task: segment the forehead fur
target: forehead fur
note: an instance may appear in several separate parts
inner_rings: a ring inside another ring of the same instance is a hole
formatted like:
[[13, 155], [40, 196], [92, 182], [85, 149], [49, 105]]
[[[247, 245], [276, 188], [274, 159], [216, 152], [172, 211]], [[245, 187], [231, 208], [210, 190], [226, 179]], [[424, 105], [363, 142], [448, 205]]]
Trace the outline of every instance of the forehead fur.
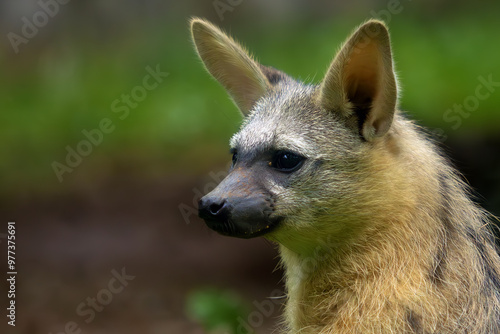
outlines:
[[304, 84], [288, 79], [286, 85], [279, 85], [258, 101], [248, 117], [244, 121], [240, 131], [233, 136], [230, 142], [231, 147], [247, 153], [270, 150], [284, 150], [293, 151], [309, 158], [322, 158], [329, 152], [324, 147], [320, 150], [318, 146], [335, 144], [335, 136], [332, 132], [343, 132], [336, 113], [328, 112], [323, 109], [316, 103], [318, 92], [318, 86]]

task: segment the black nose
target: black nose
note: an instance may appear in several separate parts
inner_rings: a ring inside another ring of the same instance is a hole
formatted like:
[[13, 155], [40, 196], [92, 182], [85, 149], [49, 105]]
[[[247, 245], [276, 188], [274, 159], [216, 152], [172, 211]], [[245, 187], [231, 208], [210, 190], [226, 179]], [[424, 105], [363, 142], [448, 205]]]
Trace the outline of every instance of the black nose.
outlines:
[[205, 220], [216, 221], [222, 222], [227, 220], [229, 215], [229, 206], [225, 199], [209, 198], [203, 197], [199, 202], [198, 213], [199, 217]]

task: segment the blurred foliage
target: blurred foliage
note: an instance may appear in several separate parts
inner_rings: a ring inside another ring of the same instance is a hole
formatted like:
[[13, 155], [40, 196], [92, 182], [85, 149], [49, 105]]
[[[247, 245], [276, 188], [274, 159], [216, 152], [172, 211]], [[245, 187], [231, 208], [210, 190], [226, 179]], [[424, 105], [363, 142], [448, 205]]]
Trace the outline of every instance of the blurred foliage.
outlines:
[[[262, 63], [271, 65], [307, 82], [319, 82], [339, 45], [354, 27], [368, 17], [371, 8], [354, 8], [316, 20], [308, 16], [258, 22], [244, 1], [239, 7], [225, 14], [228, 19], [220, 22], [209, 2], [196, 11], [196, 4], [186, 5], [182, 15], [169, 14], [169, 20], [149, 22], [147, 17], [124, 23], [118, 33], [106, 33], [91, 25], [84, 19], [66, 22], [50, 37], [41, 36], [20, 47], [20, 53], [16, 56], [7, 45], [0, 59], [5, 64], [0, 79], [2, 110], [0, 115], [0, 182], [4, 193], [25, 193], [67, 188], [79, 183], [97, 182], [130, 169], [138, 174], [154, 177], [181, 171], [186, 173], [204, 170], [215, 161], [226, 159], [227, 140], [241, 122], [240, 115], [220, 86], [205, 73], [192, 48], [187, 23], [189, 15], [209, 12], [214, 22], [229, 31], [255, 54]], [[390, 19], [393, 49], [402, 90], [400, 104], [414, 119], [430, 127], [441, 127], [448, 136], [467, 129], [485, 134], [498, 132], [500, 92], [495, 92], [478, 106], [456, 131], [442, 119], [445, 111], [474, 93], [480, 76], [492, 75], [494, 81], [500, 81], [498, 30], [498, 6], [476, 6], [473, 16], [467, 9], [443, 9], [437, 14], [422, 7], [409, 8], [414, 2], [403, 2], [404, 10]], [[54, 161], [65, 163], [68, 146], [73, 149], [86, 138], [81, 131], [96, 129], [103, 118], [110, 118], [116, 128], [102, 139], [71, 173], [65, 173], [63, 182], [59, 183], [52, 166]], [[157, 65], [170, 75], [122, 120], [112, 110], [111, 103], [141, 84], [148, 65], [154, 69]]]
[[242, 300], [242, 299], [233, 292], [220, 290], [212, 288], [201, 288], [193, 292], [187, 297], [186, 304], [186, 312], [189, 317], [201, 324], [207, 333], [230, 334], [236, 334], [238, 329], [239, 324], [238, 319], [246, 319], [249, 312], [249, 308]]

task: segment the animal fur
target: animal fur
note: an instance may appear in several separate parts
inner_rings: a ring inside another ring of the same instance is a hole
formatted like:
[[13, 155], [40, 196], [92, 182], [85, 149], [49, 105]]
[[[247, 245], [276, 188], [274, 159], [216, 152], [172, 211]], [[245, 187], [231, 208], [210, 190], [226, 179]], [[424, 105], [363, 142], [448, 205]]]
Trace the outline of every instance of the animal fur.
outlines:
[[[455, 333], [500, 333], [500, 263], [491, 229], [490, 215], [471, 201], [468, 188], [431, 140], [397, 108], [397, 84], [394, 73], [388, 30], [382, 21], [371, 20], [360, 26], [345, 42], [319, 85], [303, 84], [277, 70], [259, 64], [235, 41], [208, 21], [196, 18], [190, 20], [193, 39], [198, 53], [207, 69], [229, 93], [245, 118], [241, 130], [231, 138], [234, 164], [228, 176], [215, 190], [200, 201], [200, 214], [212, 228], [224, 234], [242, 237], [262, 236], [278, 243], [286, 278], [287, 297], [284, 331], [288, 333]], [[300, 163], [293, 172], [280, 167], [284, 163], [290, 166], [290, 156]]]

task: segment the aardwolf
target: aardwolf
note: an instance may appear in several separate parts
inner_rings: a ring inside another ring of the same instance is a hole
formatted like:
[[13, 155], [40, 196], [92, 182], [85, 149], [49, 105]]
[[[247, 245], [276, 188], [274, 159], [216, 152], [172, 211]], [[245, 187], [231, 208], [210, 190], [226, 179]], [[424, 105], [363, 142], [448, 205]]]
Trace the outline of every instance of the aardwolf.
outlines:
[[228, 176], [199, 202], [199, 215], [214, 230], [224, 235], [245, 238], [262, 236], [278, 244], [286, 278], [287, 296], [284, 331], [288, 333], [500, 333], [500, 262], [491, 230], [490, 215], [470, 200], [466, 185], [423, 131], [398, 110], [398, 87], [394, 72], [388, 29], [383, 22], [371, 20], [358, 27], [344, 44], [332, 62], [320, 84], [312, 85], [299, 82], [279, 70], [259, 64], [236, 41], [207, 21], [195, 17], [191, 22], [192, 37], [197, 51], [206, 68], [226, 89], [244, 117], [243, 125], [230, 141], [233, 163]]

